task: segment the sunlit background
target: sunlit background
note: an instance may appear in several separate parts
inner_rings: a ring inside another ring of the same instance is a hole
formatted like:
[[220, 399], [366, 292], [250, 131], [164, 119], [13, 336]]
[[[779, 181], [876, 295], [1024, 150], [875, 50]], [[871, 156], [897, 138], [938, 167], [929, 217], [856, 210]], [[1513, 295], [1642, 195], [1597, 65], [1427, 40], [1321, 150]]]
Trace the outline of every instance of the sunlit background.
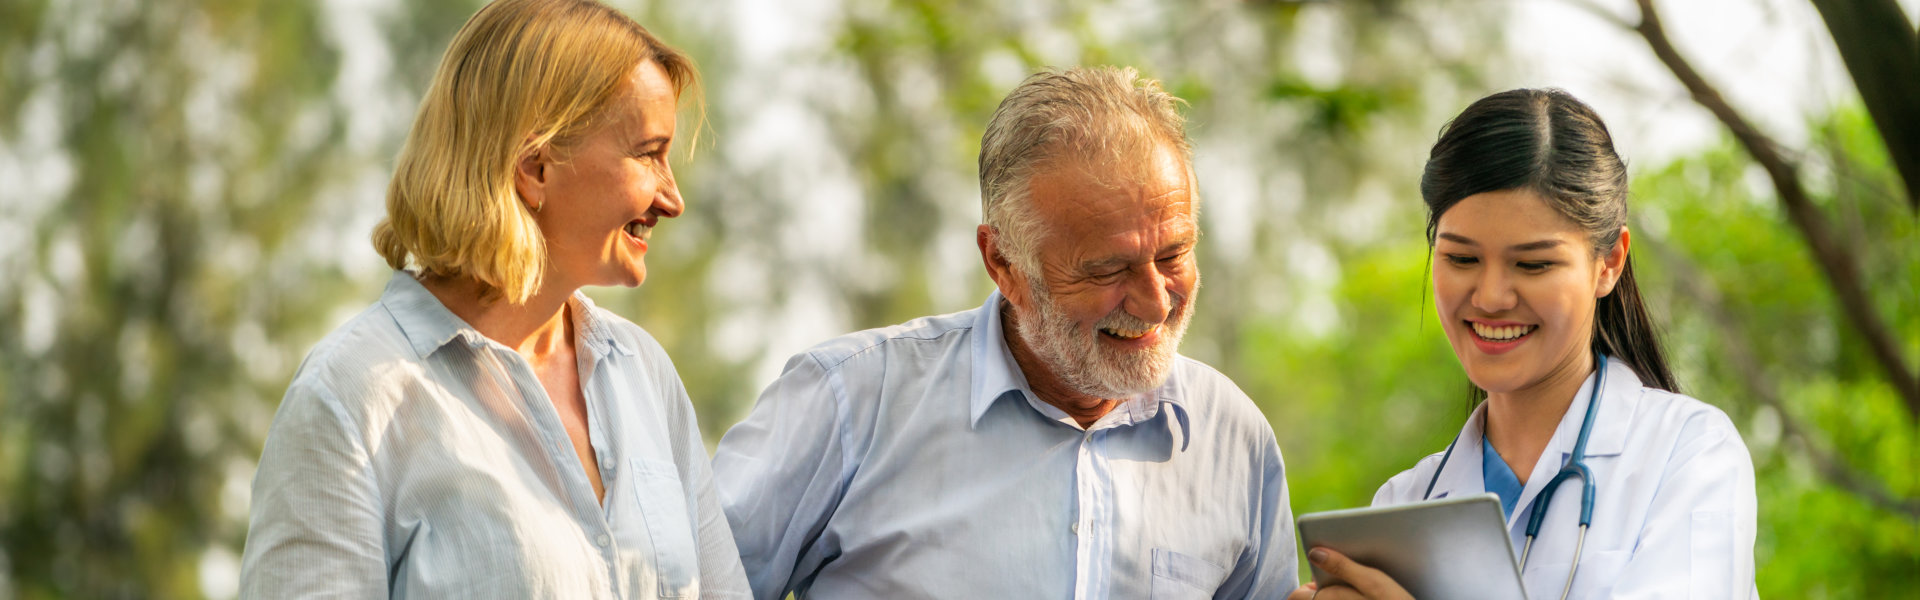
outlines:
[[[709, 445], [742, 416], [787, 356], [836, 334], [977, 306], [990, 289], [974, 245], [977, 139], [998, 99], [1039, 65], [1132, 64], [1187, 100], [1204, 211], [1200, 262], [1206, 285], [1183, 352], [1224, 370], [1262, 406], [1280, 439], [1296, 513], [1366, 504], [1381, 481], [1450, 441], [1468, 413], [1467, 384], [1430, 313], [1418, 173], [1439, 126], [1476, 97], [1516, 86], [1560, 86], [1587, 100], [1606, 118], [1631, 169], [1635, 261], [1685, 391], [1726, 410], [1740, 427], [1758, 468], [1760, 593], [1773, 598], [1903, 597], [1920, 584], [1920, 441], [1913, 407], [1889, 368], [1920, 369], [1920, 215], [1821, 14], [1806, 0], [1659, 0], [1656, 4], [1678, 53], [1781, 150], [1857, 273], [1852, 290], [1869, 310], [1853, 312], [1784, 209], [1774, 182], [1632, 28], [1642, 17], [1632, 0], [1062, 0], [627, 1], [612, 2], [699, 61], [713, 122], [695, 155], [675, 157], [689, 210], [660, 228], [642, 288], [589, 290], [596, 301], [649, 329], [669, 349], [697, 405]], [[382, 211], [392, 160], [440, 53], [480, 0], [0, 0], [0, 598], [225, 598], [234, 596], [255, 461], [287, 381], [312, 343], [376, 299], [389, 272], [366, 240]], [[1901, 27], [1912, 32], [1920, 1], [1900, 1]]]

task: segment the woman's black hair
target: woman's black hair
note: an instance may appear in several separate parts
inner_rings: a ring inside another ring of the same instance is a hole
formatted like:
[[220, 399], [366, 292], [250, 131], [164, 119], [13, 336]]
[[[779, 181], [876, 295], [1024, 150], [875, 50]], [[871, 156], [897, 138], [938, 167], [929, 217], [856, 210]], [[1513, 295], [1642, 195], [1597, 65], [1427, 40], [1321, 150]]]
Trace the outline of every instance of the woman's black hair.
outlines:
[[[1604, 123], [1591, 108], [1564, 91], [1552, 89], [1516, 89], [1487, 96], [1473, 103], [1444, 127], [1433, 147], [1421, 181], [1421, 192], [1429, 211], [1426, 232], [1430, 248], [1434, 245], [1439, 217], [1462, 199], [1481, 193], [1511, 190], [1530, 190], [1587, 232], [1596, 256], [1606, 255], [1618, 243], [1627, 215], [1628, 176]], [[1627, 363], [1648, 386], [1678, 392], [1678, 386], [1662, 354], [1657, 332], [1638, 290], [1630, 255], [1612, 293], [1597, 300], [1591, 349]]]

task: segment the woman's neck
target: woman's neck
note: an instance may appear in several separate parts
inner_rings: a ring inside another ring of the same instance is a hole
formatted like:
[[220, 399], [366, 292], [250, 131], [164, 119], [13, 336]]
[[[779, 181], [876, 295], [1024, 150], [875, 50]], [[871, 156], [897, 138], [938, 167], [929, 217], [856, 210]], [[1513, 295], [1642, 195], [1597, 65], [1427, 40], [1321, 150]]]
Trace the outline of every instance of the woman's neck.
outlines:
[[443, 305], [486, 337], [515, 350], [535, 364], [540, 364], [542, 358], [564, 352], [571, 347], [570, 324], [566, 313], [567, 303], [573, 291], [545, 285], [523, 304], [512, 304], [494, 294], [490, 296], [488, 286], [471, 278], [424, 275], [418, 279]]
[[1564, 361], [1539, 381], [1523, 388], [1507, 392], [1488, 394], [1484, 435], [1507, 463], [1521, 483], [1525, 483], [1573, 402], [1574, 397], [1594, 368], [1593, 355], [1584, 352], [1570, 360]]

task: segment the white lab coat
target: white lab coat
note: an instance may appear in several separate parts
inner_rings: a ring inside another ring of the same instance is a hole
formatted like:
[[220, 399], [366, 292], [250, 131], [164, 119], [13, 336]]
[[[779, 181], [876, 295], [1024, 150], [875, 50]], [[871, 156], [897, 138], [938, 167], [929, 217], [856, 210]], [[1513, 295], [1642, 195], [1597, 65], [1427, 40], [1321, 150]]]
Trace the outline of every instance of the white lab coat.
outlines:
[[[1585, 454], [1596, 484], [1594, 512], [1570, 598], [1652, 598], [1739, 599], [1756, 598], [1753, 552], [1756, 530], [1755, 482], [1751, 458], [1737, 430], [1721, 410], [1690, 397], [1647, 387], [1623, 362], [1610, 359], [1604, 388]], [[1567, 577], [1577, 536], [1582, 485], [1572, 477], [1557, 488], [1522, 575], [1531, 598], [1558, 598]], [[1595, 379], [1589, 375], [1528, 478], [1508, 524], [1516, 559], [1522, 550], [1531, 505], [1572, 452]], [[1474, 411], [1458, 437], [1429, 498], [1485, 493], [1481, 467], [1484, 404]], [[1374, 496], [1375, 507], [1420, 501], [1443, 458], [1437, 452], [1387, 481]]]

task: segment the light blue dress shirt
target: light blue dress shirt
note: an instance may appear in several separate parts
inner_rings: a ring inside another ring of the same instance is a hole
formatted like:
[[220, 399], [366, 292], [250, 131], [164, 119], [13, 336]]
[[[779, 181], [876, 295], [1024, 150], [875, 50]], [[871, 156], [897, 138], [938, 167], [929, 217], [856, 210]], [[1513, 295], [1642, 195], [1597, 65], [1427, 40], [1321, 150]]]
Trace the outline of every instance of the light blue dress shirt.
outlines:
[[516, 352], [485, 337], [448, 310], [407, 271], [396, 271], [379, 302], [321, 340], [300, 367], [273, 421], [253, 484], [251, 521], [242, 564], [241, 597], [620, 598], [747, 597], [747, 586], [713, 489], [708, 461], [688, 397], [663, 348], [644, 331], [576, 294], [570, 302], [590, 437], [604, 482], [604, 501], [597, 500], [563, 425], [529, 363]]
[[1269, 423], [1251, 401], [1226, 376], [1182, 356], [1165, 385], [1122, 403], [1087, 429], [1033, 395], [1002, 337], [1001, 296], [994, 292], [980, 309], [928, 318], [833, 339], [792, 358], [746, 419], [724, 435], [714, 461], [717, 485], [757, 599], [778, 599], [790, 590], [805, 598], [1279, 598], [1296, 585], [1296, 551], [1282, 459]]

